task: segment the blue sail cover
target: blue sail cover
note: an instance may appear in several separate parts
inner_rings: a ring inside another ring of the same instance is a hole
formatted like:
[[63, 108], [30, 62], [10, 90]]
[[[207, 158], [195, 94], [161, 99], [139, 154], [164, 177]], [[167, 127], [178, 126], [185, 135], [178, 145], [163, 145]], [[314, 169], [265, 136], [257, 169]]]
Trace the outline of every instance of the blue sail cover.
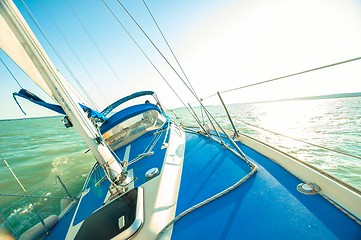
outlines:
[[60, 105], [52, 104], [46, 102], [31, 92], [25, 89], [21, 89], [18, 93], [14, 92], [13, 95], [15, 100], [16, 100], [15, 96], [18, 96], [26, 99], [36, 104], [44, 107], [54, 111], [60, 114], [65, 114], [64, 110], [62, 109]]
[[[25, 89], [21, 89], [18, 93], [13, 93], [14, 99], [16, 100], [15, 96], [18, 96], [26, 99], [36, 104], [44, 107], [54, 111], [60, 114], [66, 115], [65, 111], [64, 111], [60, 105], [48, 103], [29, 91]], [[102, 114], [97, 111], [90, 108], [80, 103], [79, 104], [83, 110], [87, 113], [88, 117], [91, 118], [97, 119], [103, 121], [105, 121], [107, 118]]]

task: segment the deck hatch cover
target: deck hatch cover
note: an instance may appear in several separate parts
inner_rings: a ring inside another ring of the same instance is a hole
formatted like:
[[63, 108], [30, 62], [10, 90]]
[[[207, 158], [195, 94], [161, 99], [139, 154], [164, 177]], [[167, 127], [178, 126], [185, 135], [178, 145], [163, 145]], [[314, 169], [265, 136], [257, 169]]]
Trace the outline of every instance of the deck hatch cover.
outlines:
[[[80, 228], [75, 238], [76, 239], [110, 239], [119, 235], [126, 239], [135, 234], [140, 228], [143, 222], [143, 188], [134, 188], [98, 210], [86, 219]], [[120, 227], [119, 224], [119, 219], [122, 219], [124, 226]]]

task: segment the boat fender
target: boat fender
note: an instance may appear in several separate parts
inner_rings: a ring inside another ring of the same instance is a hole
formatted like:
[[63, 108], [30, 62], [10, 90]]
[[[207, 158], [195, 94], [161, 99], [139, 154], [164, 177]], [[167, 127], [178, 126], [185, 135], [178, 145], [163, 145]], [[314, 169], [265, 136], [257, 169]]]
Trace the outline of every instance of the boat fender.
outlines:
[[[46, 231], [42, 223], [39, 222], [39, 223], [35, 225], [29, 229], [20, 236], [19, 240], [32, 240], [41, 239], [46, 233]], [[48, 230], [52, 229], [58, 222], [59, 221], [59, 217], [56, 215], [52, 215], [43, 220], [45, 224], [45, 225]]]
[[63, 211], [72, 201], [72, 199], [68, 198], [63, 198], [65, 199], [61, 199], [60, 204], [60, 212], [64, 212]]

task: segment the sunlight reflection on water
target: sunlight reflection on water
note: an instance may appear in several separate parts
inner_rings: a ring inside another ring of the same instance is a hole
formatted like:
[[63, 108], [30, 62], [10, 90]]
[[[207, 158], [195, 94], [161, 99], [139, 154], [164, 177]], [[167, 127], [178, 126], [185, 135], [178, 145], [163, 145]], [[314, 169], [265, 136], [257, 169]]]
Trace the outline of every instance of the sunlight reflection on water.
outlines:
[[[323, 147], [352, 154], [361, 157], [361, 150], [359, 147], [361, 143], [361, 97], [353, 98], [329, 99], [275, 102], [251, 104], [233, 104], [228, 106], [228, 109], [236, 126], [241, 132], [249, 135], [276, 147], [281, 150], [315, 166], [356, 187], [361, 188], [361, 181], [360, 177], [361, 169], [361, 160], [343, 155], [307, 144], [310, 143]], [[217, 119], [222, 121], [227, 120], [225, 127], [231, 130], [231, 126], [227, 119], [224, 109], [220, 106], [209, 106], [209, 111], [215, 115]], [[189, 120], [190, 116], [183, 110], [176, 113]], [[302, 142], [287, 138], [281, 135], [304, 141]]]

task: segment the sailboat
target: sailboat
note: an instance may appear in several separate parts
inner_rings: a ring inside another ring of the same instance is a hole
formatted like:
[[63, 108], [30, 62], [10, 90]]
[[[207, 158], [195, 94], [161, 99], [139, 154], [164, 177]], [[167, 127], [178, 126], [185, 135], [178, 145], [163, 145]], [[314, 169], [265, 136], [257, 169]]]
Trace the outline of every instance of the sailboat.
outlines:
[[58, 104], [50, 104], [25, 89], [20, 90], [16, 95], [65, 115], [63, 121], [65, 126], [76, 128], [96, 160], [79, 194], [64, 205], [60, 214], [49, 216], [25, 232], [19, 239], [301, 239], [361, 239], [361, 192], [313, 166], [284, 153], [269, 145], [239, 132], [225, 130], [199, 102], [209, 120], [210, 126], [203, 124], [191, 109], [190, 112], [198, 122], [198, 126], [176, 125], [166, 113], [154, 91], [141, 91], [122, 97], [101, 111], [94, 109], [81, 98], [56, 68], [37, 39], [35, 35], [11, 0], [0, 0], [0, 46], [14, 62]]

